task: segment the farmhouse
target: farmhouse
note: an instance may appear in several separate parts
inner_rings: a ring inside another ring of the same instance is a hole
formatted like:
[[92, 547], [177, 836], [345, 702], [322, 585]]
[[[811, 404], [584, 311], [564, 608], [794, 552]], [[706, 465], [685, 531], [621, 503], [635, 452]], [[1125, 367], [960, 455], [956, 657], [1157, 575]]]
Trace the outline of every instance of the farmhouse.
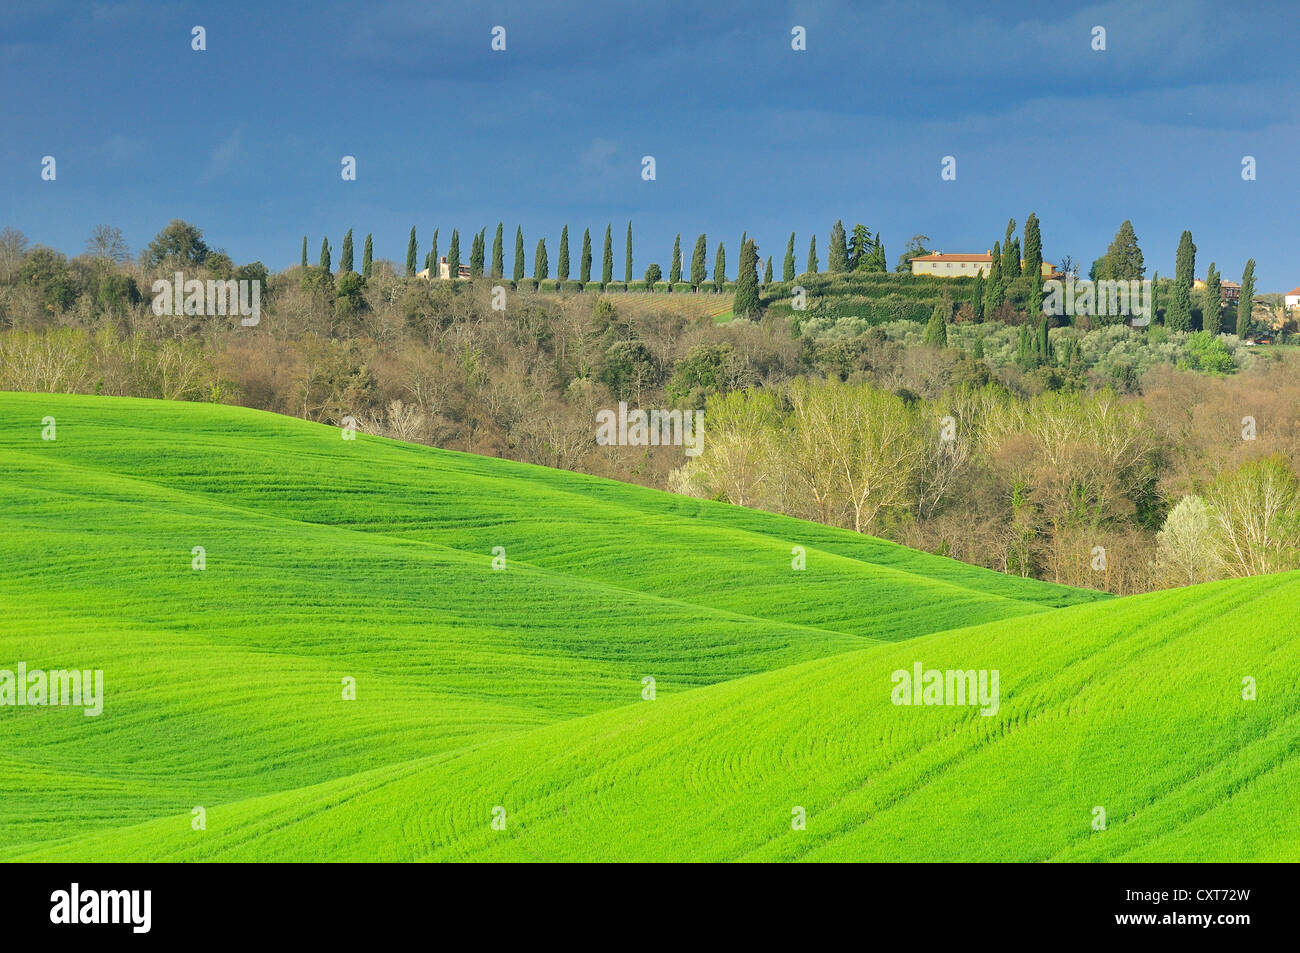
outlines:
[[[1234, 304], [1239, 300], [1241, 287], [1239, 283], [1228, 281], [1221, 281], [1221, 301], [1225, 304]], [[1194, 279], [1193, 286], [1194, 290], [1203, 290], [1206, 284], [1205, 279]], [[1297, 293], [1300, 294], [1300, 289], [1297, 289]]]
[[[450, 278], [450, 267], [446, 257], [441, 256], [438, 266], [438, 278], [444, 280]], [[471, 275], [469, 266], [461, 263], [458, 268], [458, 273], [457, 277], [461, 279], [469, 279]], [[430, 270], [428, 268], [417, 271], [417, 277], [421, 277], [426, 279], [430, 279]]]
[[1284, 304], [1287, 309], [1294, 307], [1300, 306], [1300, 286], [1286, 293], [1284, 297]]
[[[977, 274], [987, 277], [991, 271], [993, 257], [990, 249], [983, 254], [972, 254], [958, 253], [948, 254], [937, 252], [911, 259], [912, 275], [927, 275], [943, 277], [973, 277]], [[1049, 262], [1043, 262], [1041, 266], [1041, 275], [1043, 279], [1064, 277]], [[1021, 259], [1022, 269], [1025, 262]]]

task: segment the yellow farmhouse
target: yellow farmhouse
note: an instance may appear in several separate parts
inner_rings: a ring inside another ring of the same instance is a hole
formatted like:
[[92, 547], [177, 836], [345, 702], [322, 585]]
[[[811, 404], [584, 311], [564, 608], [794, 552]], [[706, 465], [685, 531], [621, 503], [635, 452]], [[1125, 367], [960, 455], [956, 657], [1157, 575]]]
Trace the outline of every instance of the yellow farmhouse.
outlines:
[[[911, 259], [912, 275], [927, 275], [943, 277], [973, 277], [978, 274], [988, 277], [992, 263], [992, 255], [991, 250], [983, 254], [955, 254], [935, 253]], [[1057, 275], [1055, 267], [1046, 261], [1041, 264], [1041, 275], [1045, 280]], [[1023, 269], [1024, 260], [1020, 262]]]

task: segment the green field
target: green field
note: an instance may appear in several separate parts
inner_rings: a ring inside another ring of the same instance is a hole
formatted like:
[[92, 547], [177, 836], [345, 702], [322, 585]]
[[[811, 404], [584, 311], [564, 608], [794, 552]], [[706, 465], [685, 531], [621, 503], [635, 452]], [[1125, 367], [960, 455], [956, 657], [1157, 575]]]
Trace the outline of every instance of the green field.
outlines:
[[[0, 858], [49, 860], [502, 859], [987, 859], [991, 860], [1300, 859], [1300, 638], [1295, 616], [1300, 574], [1239, 580], [1121, 600], [1003, 575], [825, 526], [559, 471], [405, 444], [240, 408], [97, 397], [0, 394], [0, 667], [103, 669], [105, 699], [99, 718], [65, 707], [0, 707]], [[990, 718], [967, 706], [894, 706], [890, 674], [918, 661], [927, 668], [999, 670], [1000, 706]], [[1257, 680], [1258, 700], [1241, 699], [1242, 677]], [[56, 418], [57, 440], [42, 440], [44, 417]], [[806, 550], [807, 569], [791, 570], [794, 546]], [[205, 569], [192, 569], [193, 547], [205, 547]], [[191, 826], [194, 807], [206, 809], [206, 830]], [[493, 569], [493, 547], [504, 547], [506, 570]], [[356, 700], [343, 699], [343, 679], [356, 679]], [[807, 829], [791, 829], [794, 808], [804, 809]], [[1099, 805], [1108, 827], [1092, 830]]]

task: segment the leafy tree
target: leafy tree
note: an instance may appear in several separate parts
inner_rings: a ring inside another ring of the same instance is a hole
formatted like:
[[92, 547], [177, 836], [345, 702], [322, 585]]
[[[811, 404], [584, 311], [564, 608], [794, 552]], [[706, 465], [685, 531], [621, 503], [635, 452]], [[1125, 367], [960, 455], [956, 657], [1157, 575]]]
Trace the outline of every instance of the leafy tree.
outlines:
[[567, 223], [562, 229], [558, 262], [556, 276], [561, 281], [568, 280], [570, 271], [569, 237]]
[[611, 226], [608, 223], [604, 243], [602, 266], [602, 285], [607, 285], [612, 282], [613, 267], [612, 234]]
[[948, 308], [941, 304], [936, 304], [926, 327], [924, 335], [924, 343], [936, 347], [942, 348], [947, 346], [947, 328]]
[[644, 280], [647, 290], [653, 290], [655, 285], [662, 280], [662, 271], [660, 267], [657, 263], [652, 263], [647, 268], [644, 276]]
[[499, 221], [495, 231], [492, 249], [491, 268], [491, 278], [501, 278], [504, 274], [503, 223]]
[[632, 237], [632, 226], [629, 220], [626, 235], [625, 282], [632, 282], [633, 264]]
[[1163, 582], [1179, 586], [1197, 584], [1219, 578], [1223, 569], [1213, 515], [1202, 497], [1190, 495], [1182, 497], [1169, 513], [1162, 528], [1157, 534], [1157, 545], [1155, 567]]
[[896, 273], [910, 273], [912, 258], [921, 257], [932, 253], [927, 247], [930, 240], [929, 236], [918, 234], [912, 236], [907, 243], [904, 251], [897, 263], [895, 269]]
[[828, 269], [831, 274], [843, 273], [849, 270], [848, 253], [844, 227], [841, 220], [837, 220], [832, 228], [830, 242], [828, 264]]
[[147, 247], [145, 253], [145, 261], [148, 266], [155, 267], [165, 264], [183, 267], [203, 265], [210, 253], [210, 249], [203, 239], [201, 229], [182, 220], [174, 219], [164, 228]]
[[331, 263], [331, 253], [327, 238], [323, 238], [320, 254], [319, 263], [319, 267], [323, 272], [328, 273], [332, 272]]
[[1255, 281], [1254, 273], [1255, 269], [1255, 261], [1252, 257], [1247, 262], [1243, 273], [1238, 303], [1237, 330], [1238, 337], [1244, 338], [1248, 336], [1251, 322], [1252, 308], [1252, 301], [1254, 293]]
[[417, 257], [417, 251], [416, 228], [412, 226], [409, 237], [406, 258], [406, 274], [411, 277], [416, 273]]
[[458, 279], [459, 275], [460, 259], [460, 243], [458, 229], [453, 229], [449, 246], [448, 257], [448, 271], [449, 279], [453, 280]]
[[515, 282], [523, 280], [525, 273], [525, 259], [524, 242], [521, 226], [517, 226], [512, 277]]
[[725, 283], [726, 262], [725, 249], [723, 243], [719, 242], [715, 256], [713, 276], [713, 281], [717, 290], [721, 290], [721, 286]]
[[346, 233], [343, 241], [340, 256], [340, 271], [345, 273], [353, 271], [354, 258], [352, 230], [350, 228]]
[[589, 228], [585, 228], [584, 232], [582, 249], [580, 261], [580, 269], [579, 280], [585, 285], [590, 282], [590, 278], [591, 266], [593, 258]]
[[373, 247], [372, 234], [368, 233], [363, 247], [362, 270], [362, 276], [367, 279], [371, 277], [373, 264]]
[[707, 240], [705, 234], [700, 234], [694, 248], [692, 260], [690, 280], [692, 285], [697, 287], [707, 279]]
[[682, 260], [680, 238], [680, 233], [678, 233], [675, 238], [670, 266], [669, 280], [670, 284], [675, 284], [681, 281]]
[[819, 264], [816, 247], [816, 238], [815, 234], [810, 238], [810, 242], [806, 266], [806, 273], [811, 274], [817, 274], [819, 269]]
[[539, 239], [536, 247], [533, 274], [534, 279], [540, 281], [549, 278], [549, 263], [544, 239]]
[[757, 250], [754, 242], [746, 239], [739, 258], [736, 287], [733, 304], [733, 313], [737, 316], [750, 317], [759, 311], [759, 299], [757, 265]]
[[791, 232], [788, 242], [785, 255], [783, 262], [783, 281], [788, 282], [794, 280], [796, 272], [794, 244], [795, 246], [795, 233]]

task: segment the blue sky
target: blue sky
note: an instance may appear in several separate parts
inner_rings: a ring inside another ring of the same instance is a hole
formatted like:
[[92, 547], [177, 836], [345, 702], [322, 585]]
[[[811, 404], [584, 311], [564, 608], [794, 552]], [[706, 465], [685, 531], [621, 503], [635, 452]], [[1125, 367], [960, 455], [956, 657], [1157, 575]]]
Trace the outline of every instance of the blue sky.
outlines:
[[[535, 240], [544, 236], [554, 264], [561, 225], [569, 224], [575, 245], [588, 226], [597, 245], [612, 221], [619, 274], [625, 223], [634, 222], [636, 278], [652, 260], [667, 269], [674, 235], [681, 231], [687, 256], [699, 231], [726, 243], [732, 271], [741, 232], [747, 230], [778, 269], [791, 229], [801, 270], [813, 231], [824, 268], [829, 227], [838, 218], [882, 231], [891, 267], [910, 235], [924, 232], [939, 251], [983, 251], [1003, 235], [1007, 218], [1039, 214], [1048, 259], [1072, 255], [1087, 270], [1125, 218], [1132, 219], [1150, 270], [1171, 274], [1179, 233], [1190, 227], [1198, 246], [1197, 275], [1211, 259], [1233, 281], [1253, 255], [1261, 292], [1300, 286], [1300, 191], [1297, 186], [1300, 18], [1290, 4], [1138, 3], [1004, 5], [996, 3], [383, 3], [66, 3], [33, 1], [0, 8], [0, 224], [18, 227], [32, 240], [77, 255], [96, 223], [118, 225], [136, 251], [173, 217], [192, 221], [239, 263], [259, 259], [275, 270], [296, 263], [304, 233], [314, 263], [324, 234], [337, 251], [346, 228], [375, 234], [376, 256], [404, 260], [408, 228], [416, 225], [422, 258], [436, 225], [444, 253], [453, 226], [465, 235], [499, 221], [523, 227], [530, 271]], [[207, 28], [207, 52], [189, 48], [194, 24]], [[343, 155], [357, 158], [357, 182], [340, 179]], [[40, 180], [44, 155], [57, 158], [57, 181]], [[506, 27], [506, 52], [489, 49], [494, 25]], [[944, 155], [957, 158], [956, 181], [939, 178]], [[1091, 29], [1105, 26], [1107, 51], [1091, 50]], [[1244, 155], [1257, 159], [1257, 181], [1240, 178]], [[657, 180], [640, 178], [644, 155], [656, 157]], [[795, 25], [807, 30], [807, 51], [790, 49]]]

